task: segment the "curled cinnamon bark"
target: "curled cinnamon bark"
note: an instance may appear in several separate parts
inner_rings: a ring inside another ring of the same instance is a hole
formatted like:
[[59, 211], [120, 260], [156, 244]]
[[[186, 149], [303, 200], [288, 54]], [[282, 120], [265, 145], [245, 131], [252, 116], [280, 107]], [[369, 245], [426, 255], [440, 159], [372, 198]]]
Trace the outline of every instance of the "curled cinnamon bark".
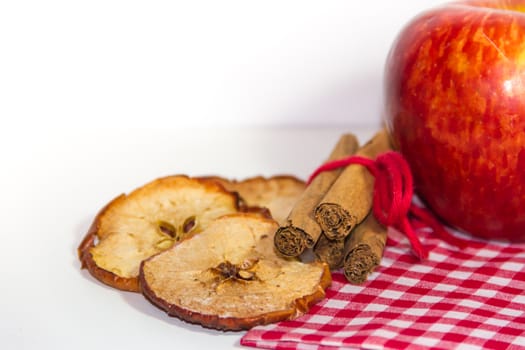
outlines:
[[[312, 248], [315, 244], [321, 234], [321, 229], [314, 217], [314, 210], [320, 200], [341, 173], [342, 169], [331, 170], [324, 172], [315, 177], [303, 193], [289, 214], [286, 220], [286, 224], [280, 227], [277, 231], [274, 237], [274, 244], [278, 252], [287, 257], [294, 257], [298, 256], [307, 248]], [[354, 134], [343, 134], [333, 149], [327, 161], [330, 161], [348, 156], [356, 152], [358, 145], [358, 141]]]
[[339, 268], [344, 257], [345, 239], [337, 240], [331, 240], [327, 238], [325, 234], [321, 234], [313, 250], [314, 254], [318, 260], [322, 261], [328, 264], [331, 270]]
[[387, 238], [387, 228], [378, 222], [371, 212], [365, 220], [356, 227], [347, 240], [344, 249], [344, 256], [342, 264], [344, 275], [349, 282], [355, 284], [360, 284], [366, 281], [367, 277], [380, 264]]
[[283, 255], [287, 257], [297, 257], [306, 249], [307, 245], [308, 236], [304, 230], [298, 227], [292, 225], [291, 221], [289, 221], [288, 225], [279, 227], [274, 237], [274, 244], [278, 252]]
[[[368, 214], [372, 208], [374, 179], [368, 170], [362, 165], [354, 164], [346, 167], [321, 200], [315, 209], [314, 216], [321, 229], [329, 240], [340, 240], [345, 238]], [[386, 130], [381, 130], [367, 143], [358, 149], [355, 155], [364, 157], [374, 159], [380, 154], [392, 150]]]

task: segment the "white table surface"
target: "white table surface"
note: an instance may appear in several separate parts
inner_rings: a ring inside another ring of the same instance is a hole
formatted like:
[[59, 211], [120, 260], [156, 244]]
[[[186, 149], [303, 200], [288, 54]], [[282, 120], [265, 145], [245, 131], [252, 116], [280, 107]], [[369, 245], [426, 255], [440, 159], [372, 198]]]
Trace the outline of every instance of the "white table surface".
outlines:
[[81, 268], [75, 251], [98, 209], [118, 194], [129, 191], [157, 177], [172, 174], [205, 175], [214, 174], [240, 179], [256, 175], [292, 174], [305, 179], [327, 156], [342, 132], [355, 132], [365, 142], [379, 127], [328, 129], [177, 129], [30, 130], [4, 128], [0, 132], [0, 153], [2, 164], [0, 187], [1, 198], [0, 269], [2, 280], [0, 291], [0, 337], [2, 349], [157, 349], [225, 349], [238, 348], [243, 332], [225, 332], [209, 330], [168, 317], [138, 294], [118, 291], [102, 285]]

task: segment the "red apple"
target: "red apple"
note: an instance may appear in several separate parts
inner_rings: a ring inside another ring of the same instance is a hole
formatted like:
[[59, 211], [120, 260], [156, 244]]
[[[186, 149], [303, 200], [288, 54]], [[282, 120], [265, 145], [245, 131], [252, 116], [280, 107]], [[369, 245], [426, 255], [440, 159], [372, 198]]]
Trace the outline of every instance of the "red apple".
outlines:
[[385, 67], [384, 94], [384, 118], [395, 145], [406, 158], [413, 173], [417, 193], [435, 213], [450, 225], [484, 238], [525, 240], [525, 0], [457, 1], [425, 12], [416, 17], [400, 32], [389, 53]]

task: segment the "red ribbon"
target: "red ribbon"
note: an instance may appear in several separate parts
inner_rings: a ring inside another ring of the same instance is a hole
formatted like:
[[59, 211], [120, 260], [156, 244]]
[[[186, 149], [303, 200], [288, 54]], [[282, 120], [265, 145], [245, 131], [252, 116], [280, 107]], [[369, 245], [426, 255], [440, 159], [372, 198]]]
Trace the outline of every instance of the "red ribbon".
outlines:
[[457, 246], [464, 247], [469, 243], [450, 234], [436, 218], [428, 211], [412, 203], [413, 193], [413, 178], [408, 164], [401, 154], [393, 150], [379, 155], [375, 160], [359, 156], [352, 156], [328, 162], [322, 165], [313, 172], [307, 181], [308, 185], [321, 172], [332, 170], [354, 164], [364, 165], [375, 178], [373, 196], [373, 213], [378, 221], [385, 226], [392, 227], [405, 234], [409, 241], [416, 256], [421, 259], [427, 259], [428, 251], [424, 248], [411, 225], [408, 216], [411, 215], [423, 222], [437, 234], [448, 242]]

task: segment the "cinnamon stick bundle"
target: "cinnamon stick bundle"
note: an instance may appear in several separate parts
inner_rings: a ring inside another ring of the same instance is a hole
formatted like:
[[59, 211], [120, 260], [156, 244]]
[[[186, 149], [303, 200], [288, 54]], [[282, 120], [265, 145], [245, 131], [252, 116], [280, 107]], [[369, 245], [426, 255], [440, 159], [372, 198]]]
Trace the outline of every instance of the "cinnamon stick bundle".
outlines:
[[365, 220], [356, 227], [347, 240], [345, 244], [344, 253], [342, 264], [343, 271], [346, 278], [350, 283], [357, 284], [363, 283], [371, 272], [380, 264], [387, 238], [387, 228], [378, 222], [373, 214], [374, 213], [370, 213]]
[[[316, 176], [305, 190], [289, 214], [286, 220], [287, 224], [279, 228], [274, 237], [274, 244], [278, 252], [285, 256], [292, 257], [298, 256], [307, 248], [312, 248], [318, 240], [321, 233], [321, 228], [315, 219], [313, 214], [316, 206], [327, 191], [341, 173], [343, 169], [334, 169], [336, 170], [326, 171]], [[352, 134], [343, 134], [334, 147], [327, 161], [330, 161], [348, 156], [356, 152], [358, 145], [358, 139]]]
[[[337, 179], [323, 197], [315, 209], [314, 216], [321, 229], [329, 240], [340, 240], [345, 238], [368, 214], [372, 208], [374, 178], [364, 166], [355, 164], [346, 167]], [[380, 154], [392, 149], [389, 140], [386, 130], [381, 130], [368, 142], [357, 150], [356, 155], [372, 159], [374, 159]]]

